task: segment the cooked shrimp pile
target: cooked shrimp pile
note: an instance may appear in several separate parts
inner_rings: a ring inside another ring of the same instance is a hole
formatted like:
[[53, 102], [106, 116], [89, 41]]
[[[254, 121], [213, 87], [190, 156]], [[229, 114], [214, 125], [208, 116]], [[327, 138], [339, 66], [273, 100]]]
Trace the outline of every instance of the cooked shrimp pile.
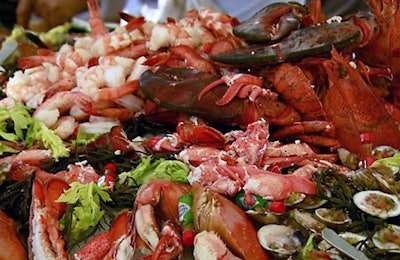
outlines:
[[194, 10], [190, 12], [180, 21], [171, 21], [161, 24], [155, 24], [142, 18], [129, 17], [126, 25], [118, 27], [109, 33], [100, 17], [100, 11], [97, 1], [88, 1], [91, 33], [87, 35], [75, 38], [74, 44], [64, 44], [57, 52], [44, 49], [39, 49], [36, 56], [20, 58], [18, 64], [21, 70], [16, 71], [6, 84], [5, 91], [7, 97], [1, 101], [1, 106], [13, 106], [13, 100], [35, 109], [34, 117], [42, 121], [63, 139], [71, 137], [78, 127], [103, 122], [106, 127], [97, 128], [97, 131], [109, 131], [111, 127], [130, 120], [136, 116], [145, 113], [145, 97], [139, 90], [138, 79], [143, 72], [165, 61], [170, 47], [184, 45], [195, 50], [202, 49], [207, 45], [223, 39], [228, 39], [236, 46], [244, 44], [232, 35], [232, 27], [238, 22], [228, 15], [215, 12], [209, 9]]

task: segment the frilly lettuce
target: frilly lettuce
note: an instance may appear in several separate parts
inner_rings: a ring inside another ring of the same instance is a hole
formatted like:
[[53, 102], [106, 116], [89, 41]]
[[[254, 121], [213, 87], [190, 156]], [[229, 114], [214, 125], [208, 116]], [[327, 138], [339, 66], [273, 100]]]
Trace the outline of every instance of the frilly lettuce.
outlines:
[[85, 233], [90, 232], [94, 229], [104, 215], [104, 210], [101, 209], [100, 204], [100, 200], [106, 202], [111, 201], [111, 197], [107, 191], [110, 187], [102, 186], [98, 186], [96, 183], [92, 182], [85, 184], [78, 182], [74, 182], [70, 184], [70, 189], [66, 190], [55, 202], [64, 202], [73, 205], [72, 215], [70, 220], [68, 220], [68, 217], [65, 213], [61, 219], [62, 230], [64, 230], [67, 221], [71, 222], [70, 227], [68, 241], [69, 244], [73, 244], [80, 241], [80, 237]]
[[96, 141], [96, 139], [102, 134], [96, 133], [87, 133], [84, 129], [84, 128], [79, 127], [78, 132], [76, 136], [76, 139], [72, 141], [72, 146], [77, 146], [75, 147], [81, 146], [85, 146], [92, 142]]
[[374, 161], [371, 167], [387, 167], [392, 169], [393, 171], [398, 172], [399, 172], [400, 166], [400, 153], [396, 153], [398, 154], [395, 154], [391, 157], [384, 158]]
[[[28, 110], [29, 108], [19, 103], [15, 102], [14, 107], [10, 108], [0, 107], [0, 137], [7, 141], [16, 143], [21, 142], [28, 148], [32, 146], [35, 142], [39, 142], [43, 147], [52, 151], [53, 156], [56, 160], [61, 157], [69, 157], [69, 150], [63, 142], [61, 138], [55, 134], [53, 130], [49, 129], [44, 123], [34, 118], [32, 118]], [[5, 145], [0, 146], [0, 154], [7, 152], [20, 152]], [[12, 125], [14, 129], [10, 129]]]
[[128, 185], [143, 184], [147, 180], [153, 178], [158, 178], [170, 180], [175, 182], [188, 183], [187, 177], [189, 173], [189, 169], [187, 165], [181, 161], [175, 160], [158, 159], [153, 162], [151, 156], [143, 158], [140, 164], [134, 169], [130, 171], [121, 173], [119, 176], [119, 183], [121, 184], [127, 181]]

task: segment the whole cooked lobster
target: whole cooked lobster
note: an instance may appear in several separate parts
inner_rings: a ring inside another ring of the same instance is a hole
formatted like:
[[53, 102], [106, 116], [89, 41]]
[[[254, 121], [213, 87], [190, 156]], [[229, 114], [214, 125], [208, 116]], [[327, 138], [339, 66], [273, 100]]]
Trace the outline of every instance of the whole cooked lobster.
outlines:
[[[358, 154], [361, 144], [359, 135], [365, 132], [373, 133], [374, 139], [373, 146], [384, 145], [400, 148], [399, 110], [396, 106], [396, 70], [396, 53], [394, 49], [398, 41], [394, 33], [395, 27], [383, 22], [382, 17], [395, 21], [400, 14], [397, 1], [371, 1], [370, 2], [373, 13], [360, 13], [343, 22], [327, 21], [321, 12], [319, 0], [307, 6], [291, 3], [278, 3], [267, 6], [247, 20], [234, 27], [233, 33], [247, 42], [247, 47], [233, 50], [223, 54], [209, 56], [210, 60], [201, 53], [198, 64], [203, 64], [205, 60], [213, 65], [215, 70], [200, 71], [203, 67], [196, 67], [196, 62], [190, 61], [190, 68], [166, 68], [148, 71], [142, 74], [140, 81], [141, 91], [152, 101], [170, 111], [196, 115], [210, 121], [220, 122], [243, 126], [262, 118], [276, 126], [270, 137], [278, 140], [299, 139], [321, 147], [330, 147], [331, 151], [341, 146]], [[379, 49], [386, 60], [382, 56], [377, 63], [371, 58], [365, 58], [379, 42]], [[381, 39], [389, 39], [395, 37], [391, 45]], [[392, 10], [391, 16], [387, 13], [388, 9]], [[393, 102], [388, 102], [390, 96]], [[383, 93], [380, 88], [386, 89]], [[353, 52], [357, 58], [352, 57]]]

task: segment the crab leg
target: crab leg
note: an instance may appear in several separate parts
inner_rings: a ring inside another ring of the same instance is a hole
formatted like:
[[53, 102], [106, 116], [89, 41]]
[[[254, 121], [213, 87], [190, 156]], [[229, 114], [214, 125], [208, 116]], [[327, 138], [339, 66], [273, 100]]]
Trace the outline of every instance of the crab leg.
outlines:
[[311, 56], [325, 55], [329, 54], [333, 45], [338, 51], [350, 50], [363, 45], [370, 40], [378, 29], [376, 22], [372, 15], [365, 14], [361, 17], [339, 23], [327, 23], [316, 26], [300, 29], [295, 31], [281, 41], [272, 45], [253, 47], [238, 50], [234, 52], [220, 55], [211, 56], [212, 60], [222, 63], [248, 67], [249, 66], [261, 66], [277, 64], [288, 61], [297, 61], [303, 58]]

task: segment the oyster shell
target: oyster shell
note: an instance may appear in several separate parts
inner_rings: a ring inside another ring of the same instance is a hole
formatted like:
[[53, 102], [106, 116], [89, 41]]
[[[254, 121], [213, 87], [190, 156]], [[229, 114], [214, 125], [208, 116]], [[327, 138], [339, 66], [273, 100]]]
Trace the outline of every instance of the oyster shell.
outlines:
[[298, 235], [294, 229], [288, 226], [275, 224], [270, 224], [264, 226], [259, 229], [257, 233], [259, 241], [262, 247], [271, 252], [276, 253], [280, 257], [286, 257], [293, 254], [299, 250], [302, 244], [300, 239]]
[[394, 217], [400, 215], [400, 201], [398, 197], [394, 195], [390, 194], [377, 190], [367, 190], [369, 191], [364, 191], [356, 193], [353, 197], [353, 200], [356, 206], [363, 211], [373, 216], [376, 216], [383, 219], [386, 219], [390, 217]]
[[390, 252], [395, 253], [400, 253], [400, 226], [389, 224], [388, 226], [378, 231], [373, 235], [372, 240], [372, 241], [377, 248], [387, 250]]

